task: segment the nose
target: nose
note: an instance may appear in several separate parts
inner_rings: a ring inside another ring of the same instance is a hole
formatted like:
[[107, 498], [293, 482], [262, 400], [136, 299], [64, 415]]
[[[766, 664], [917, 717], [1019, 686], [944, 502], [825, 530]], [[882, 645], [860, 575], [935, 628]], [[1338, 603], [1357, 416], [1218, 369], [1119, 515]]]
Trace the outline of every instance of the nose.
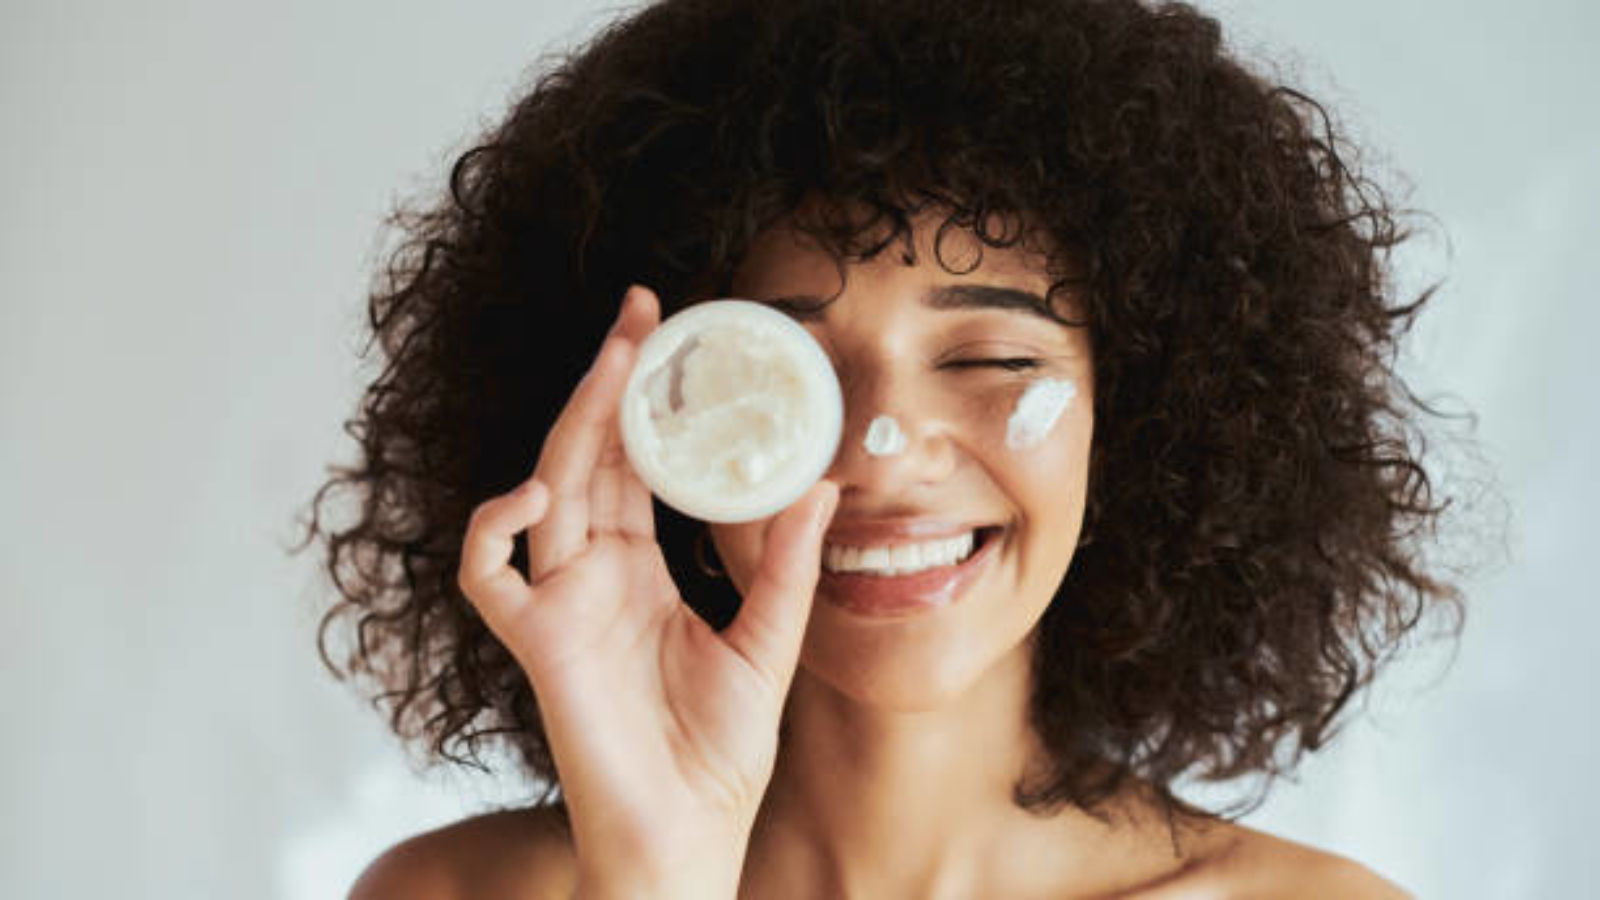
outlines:
[[[839, 449], [827, 476], [838, 483], [842, 491], [889, 498], [944, 481], [954, 469], [959, 456], [950, 425], [936, 399], [919, 392], [913, 378], [882, 366], [839, 374], [845, 402], [844, 430]], [[891, 417], [905, 439], [891, 452], [870, 452], [865, 441], [874, 419]]]

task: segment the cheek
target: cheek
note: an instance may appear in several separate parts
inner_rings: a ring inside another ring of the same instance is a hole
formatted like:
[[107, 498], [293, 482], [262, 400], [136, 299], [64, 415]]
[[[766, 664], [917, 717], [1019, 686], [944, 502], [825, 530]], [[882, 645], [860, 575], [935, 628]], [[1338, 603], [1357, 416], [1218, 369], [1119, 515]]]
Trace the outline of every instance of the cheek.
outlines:
[[1007, 461], [1010, 466], [1031, 469], [1043, 466], [1060, 472], [1060, 466], [1074, 455], [1074, 449], [1085, 443], [1092, 424], [1091, 407], [1077, 380], [1066, 376], [1053, 376], [996, 385], [987, 390], [970, 394], [960, 404], [969, 439], [979, 442], [988, 458]]
[[1011, 470], [1022, 483], [1026, 495], [1059, 498], [1070, 495], [1080, 505], [1086, 492], [1093, 423], [1092, 413], [1084, 406], [1064, 410], [1056, 420], [1052, 429], [1035, 443], [1020, 448], [1007, 439], [1008, 429], [1006, 423], [1001, 423], [996, 436], [992, 438], [995, 453], [1002, 455]]
[[1074, 545], [1087, 499], [1089, 466], [1094, 424], [1092, 398], [1082, 389], [1055, 408], [1040, 406], [1028, 407], [1026, 383], [994, 399], [982, 413], [981, 453], [988, 462], [989, 473], [1011, 499], [1022, 519], [1040, 531], [1029, 530], [1051, 547]]

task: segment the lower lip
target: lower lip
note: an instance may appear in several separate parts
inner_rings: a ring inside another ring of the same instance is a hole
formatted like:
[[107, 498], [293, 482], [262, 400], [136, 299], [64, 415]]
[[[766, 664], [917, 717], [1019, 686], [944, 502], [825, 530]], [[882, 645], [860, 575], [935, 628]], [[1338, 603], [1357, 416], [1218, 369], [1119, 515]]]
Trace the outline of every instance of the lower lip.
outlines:
[[1000, 534], [991, 534], [970, 558], [957, 565], [936, 567], [908, 575], [882, 575], [859, 573], [836, 573], [823, 570], [819, 580], [819, 595], [828, 603], [861, 616], [881, 618], [904, 617], [951, 605], [961, 597], [968, 586], [981, 574], [999, 541]]

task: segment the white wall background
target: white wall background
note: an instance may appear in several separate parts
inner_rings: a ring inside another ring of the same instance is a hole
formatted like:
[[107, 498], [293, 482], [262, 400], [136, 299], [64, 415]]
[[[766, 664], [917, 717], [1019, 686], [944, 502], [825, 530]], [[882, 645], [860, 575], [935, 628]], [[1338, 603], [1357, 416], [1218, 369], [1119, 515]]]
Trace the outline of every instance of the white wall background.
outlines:
[[[454, 152], [499, 111], [539, 52], [587, 35], [615, 6], [582, 2], [376, 3], [10, 2], [0, 8], [0, 682], [0, 896], [296, 900], [340, 896], [365, 862], [394, 840], [520, 794], [514, 783], [417, 776], [362, 702], [323, 674], [311, 638], [322, 589], [311, 557], [285, 558], [294, 515], [331, 462], [352, 452], [339, 426], [357, 397], [360, 308], [380, 217], [395, 194], [438, 182]], [[1239, 47], [1268, 51], [1416, 184], [1409, 201], [1438, 215], [1450, 241], [1422, 245], [1403, 262], [1415, 278], [1448, 277], [1419, 334], [1411, 370], [1421, 385], [1473, 408], [1516, 514], [1511, 563], [1479, 579], [1470, 625], [1451, 670], [1423, 658], [1375, 696], [1373, 711], [1248, 821], [1358, 858], [1425, 898], [1581, 897], [1590, 889], [1589, 863], [1600, 665], [1589, 648], [1600, 624], [1593, 570], [1600, 437], [1591, 366], [1600, 313], [1590, 288], [1600, 232], [1597, 7], [1574, 0], [1503, 3], [1215, 0]]]

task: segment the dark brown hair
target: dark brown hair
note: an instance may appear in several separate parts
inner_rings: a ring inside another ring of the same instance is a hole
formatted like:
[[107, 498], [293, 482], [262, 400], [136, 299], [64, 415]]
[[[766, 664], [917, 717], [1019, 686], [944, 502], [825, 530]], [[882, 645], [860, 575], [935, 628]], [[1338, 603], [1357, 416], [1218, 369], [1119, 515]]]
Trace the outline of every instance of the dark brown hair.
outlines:
[[[1050, 755], [1044, 777], [1016, 793], [1027, 808], [1093, 807], [1132, 777], [1149, 780], [1171, 809], [1185, 810], [1170, 789], [1181, 779], [1281, 774], [1332, 736], [1337, 715], [1435, 606], [1459, 629], [1460, 591], [1422, 561], [1445, 508], [1422, 461], [1421, 403], [1395, 373], [1397, 342], [1430, 295], [1401, 302], [1388, 271], [1388, 253], [1408, 236], [1385, 191], [1355, 168], [1353, 150], [1318, 102], [1255, 74], [1225, 51], [1217, 22], [1185, 5], [1110, 0], [669, 0], [648, 6], [547, 66], [502, 121], [455, 162], [446, 191], [393, 214], [401, 240], [370, 295], [370, 326], [387, 362], [346, 427], [364, 452], [359, 466], [335, 469], [312, 501], [305, 542], [321, 537], [340, 600], [328, 611], [318, 642], [330, 667], [374, 685], [397, 733], [422, 739], [435, 757], [476, 764], [488, 739], [507, 740], [531, 775], [554, 787], [557, 778], [527, 679], [457, 589], [458, 552], [472, 507], [527, 478], [548, 428], [590, 360], [629, 283], [653, 286], [671, 309], [726, 284], [757, 235], [818, 197], [828, 201], [804, 224], [843, 259], [867, 258], [907, 233], [911, 216], [928, 209], [1002, 247], [1030, 235], [984, 228], [992, 220], [1025, 221], [1059, 251], [1050, 275], [1079, 296], [1095, 349], [1095, 434], [1084, 545], [1039, 624], [1031, 718]], [[731, 619], [740, 598], [694, 566], [696, 524], [658, 506], [661, 545], [689, 603], [717, 628]], [[354, 500], [355, 520], [335, 529], [321, 520], [338, 498]]]

